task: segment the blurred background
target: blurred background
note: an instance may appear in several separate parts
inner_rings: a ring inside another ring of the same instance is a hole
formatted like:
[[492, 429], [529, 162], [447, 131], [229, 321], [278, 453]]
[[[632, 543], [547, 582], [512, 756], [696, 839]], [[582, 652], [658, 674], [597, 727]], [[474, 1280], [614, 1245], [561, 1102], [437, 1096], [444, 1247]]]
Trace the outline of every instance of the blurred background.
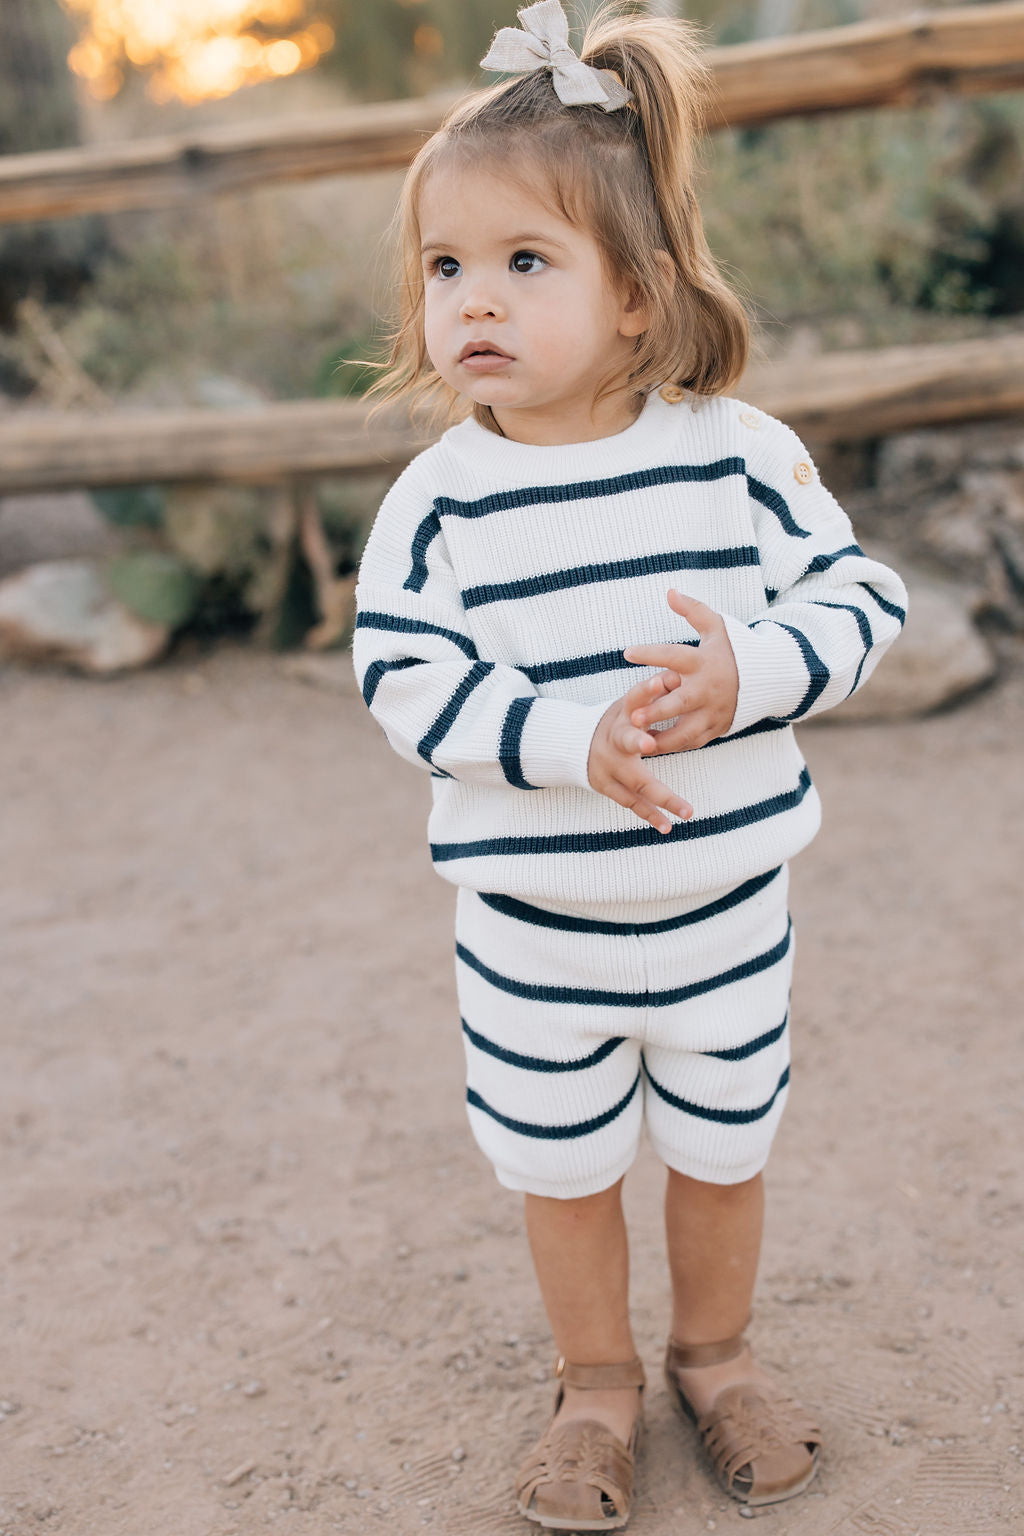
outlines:
[[[247, 408], [263, 402], [359, 395], [373, 376], [361, 363], [380, 358], [390, 317], [388, 228], [403, 172], [399, 169], [258, 184], [244, 190], [199, 193], [172, 206], [0, 225], [0, 409]], [[961, 96], [937, 90], [912, 109], [877, 107], [717, 131], [706, 140], [703, 205], [712, 248], [757, 318], [757, 356], [789, 361], [844, 349], [960, 341], [1020, 330], [1024, 302], [1024, 101], [1020, 92]], [[516, 0], [161, 0], [0, 0], [0, 155], [129, 143], [257, 124], [299, 122], [340, 108], [455, 92], [479, 79], [477, 67], [495, 27], [515, 21]], [[196, 633], [253, 630], [283, 646], [309, 635], [324, 607], [300, 552], [289, 575], [264, 571], [275, 515], [272, 495], [238, 483], [215, 490], [126, 483], [92, 488], [79, 499], [79, 546], [93, 549], [84, 527], [97, 514], [122, 553], [147, 557], [121, 567], [121, 593], [144, 618]], [[912, 6], [866, 0], [658, 0], [650, 9], [687, 14], [716, 46], [863, 21], [900, 19]], [[351, 573], [389, 473], [319, 478], [311, 492], [334, 578]], [[0, 574], [26, 562], [25, 536], [17, 508], [0, 508]], [[860, 447], [832, 470], [848, 491], [878, 480]], [[49, 545], [38, 506], [31, 513], [36, 544], [52, 554], [76, 552], [75, 538], [55, 531]], [[579, 3], [572, 14], [581, 25], [592, 8]], [[320, 638], [342, 638], [340, 618]], [[979, 547], [974, 574], [985, 580]]]
[[[382, 240], [401, 172], [270, 187], [165, 213], [138, 212], [0, 232], [0, 388], [16, 398], [46, 397], [56, 388], [41, 342], [17, 308], [28, 295], [46, 307], [48, 320], [87, 379], [113, 398], [202, 399], [204, 375], [231, 376], [277, 399], [355, 388], [358, 371], [335, 369], [339, 356], [368, 347], [386, 302]], [[942, 99], [915, 111], [875, 109], [716, 134], [708, 141], [705, 209], [713, 249], [755, 306], [770, 346], [809, 326], [827, 347], [977, 335], [989, 319], [1024, 312], [1024, 102], [1018, 94]], [[9, 153], [168, 134], [457, 89], [480, 79], [476, 66], [496, 25], [514, 23], [516, 0], [216, 0], [65, 0], [3, 0], [0, 66], [0, 152]], [[871, 0], [690, 0], [681, 10], [719, 44], [909, 13], [915, 6]]]

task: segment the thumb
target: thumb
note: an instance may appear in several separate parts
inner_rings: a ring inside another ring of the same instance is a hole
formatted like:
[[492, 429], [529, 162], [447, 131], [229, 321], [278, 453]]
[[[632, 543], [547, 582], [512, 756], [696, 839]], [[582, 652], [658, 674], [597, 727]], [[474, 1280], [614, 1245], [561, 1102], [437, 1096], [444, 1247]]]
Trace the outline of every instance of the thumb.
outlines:
[[687, 620], [701, 637], [717, 631], [721, 622], [719, 614], [698, 600], [671, 588], [667, 594], [669, 606], [678, 614]]

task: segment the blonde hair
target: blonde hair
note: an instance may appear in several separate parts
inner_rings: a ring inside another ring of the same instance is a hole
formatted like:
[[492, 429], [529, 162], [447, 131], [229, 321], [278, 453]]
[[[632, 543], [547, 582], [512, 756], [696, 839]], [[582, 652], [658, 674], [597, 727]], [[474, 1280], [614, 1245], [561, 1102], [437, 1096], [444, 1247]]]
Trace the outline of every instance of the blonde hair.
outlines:
[[[431, 401], [453, 420], [461, 398], [440, 379], [427, 354], [424, 336], [424, 279], [420, 256], [419, 197], [427, 179], [440, 165], [497, 163], [504, 175], [523, 179], [522, 161], [540, 169], [562, 215], [594, 234], [609, 273], [649, 315], [648, 328], [637, 339], [628, 374], [604, 382], [602, 391], [626, 384], [638, 395], [669, 380], [701, 396], [723, 392], [743, 372], [749, 349], [749, 323], [746, 311], [721, 274], [708, 247], [694, 185], [696, 149], [711, 77], [692, 24], [678, 20], [603, 12], [587, 28], [580, 56], [586, 64], [614, 72], [634, 96], [628, 107], [607, 114], [601, 106], [565, 106], [558, 98], [545, 68], [477, 92], [456, 106], [416, 156], [405, 180], [398, 216], [400, 236], [400, 310], [387, 364], [373, 391], [387, 400]], [[476, 405], [472, 412], [483, 425], [496, 425], [488, 407]]]

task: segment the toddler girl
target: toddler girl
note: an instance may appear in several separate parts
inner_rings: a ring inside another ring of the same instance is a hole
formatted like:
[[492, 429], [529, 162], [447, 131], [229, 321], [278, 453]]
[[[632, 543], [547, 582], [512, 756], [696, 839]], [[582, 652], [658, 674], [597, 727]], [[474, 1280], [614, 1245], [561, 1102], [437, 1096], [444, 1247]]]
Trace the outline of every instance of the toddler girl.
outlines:
[[820, 1437], [811, 1419], [757, 1366], [745, 1341], [761, 1237], [763, 1167], [786, 1099], [792, 937], [785, 862], [815, 835], [820, 807], [791, 725], [840, 701], [866, 680], [905, 618], [900, 579], [863, 553], [802, 444], [786, 426], [724, 394], [747, 360], [748, 322], [707, 249], [693, 186], [693, 157], [707, 72], [685, 23], [649, 18], [603, 19], [573, 55], [558, 0], [542, 0], [499, 34], [484, 66], [518, 74], [464, 101], [417, 155], [404, 186], [402, 315], [387, 380], [391, 396], [435, 393], [466, 417], [407, 467], [384, 500], [361, 563], [354, 659], [363, 696], [397, 751], [432, 774], [431, 854], [441, 876], [457, 885], [456, 966], [472, 1130], [503, 1185], [523, 1192], [533, 1262], [561, 1359], [554, 1417], [516, 1479], [520, 1513], [554, 1531], [621, 1527], [629, 1515], [644, 1373], [630, 1331], [621, 1186], [643, 1126], [668, 1169], [666, 1215], [673, 1307], [665, 1371], [727, 1491], [752, 1505], [788, 1498], [815, 1473]]

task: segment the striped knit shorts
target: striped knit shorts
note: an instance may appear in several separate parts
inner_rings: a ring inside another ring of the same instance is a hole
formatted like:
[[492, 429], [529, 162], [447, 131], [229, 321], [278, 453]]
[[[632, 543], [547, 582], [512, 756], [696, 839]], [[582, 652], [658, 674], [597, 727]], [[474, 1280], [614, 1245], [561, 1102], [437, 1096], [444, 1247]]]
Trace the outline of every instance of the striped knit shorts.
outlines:
[[459, 889], [456, 912], [456, 978], [468, 1072], [467, 1107], [474, 1135], [505, 1187], [563, 1199], [589, 1195], [614, 1185], [634, 1160], [643, 1124], [666, 1165], [698, 1180], [728, 1185], [751, 1178], [763, 1168], [784, 1106], [789, 1075], [788, 1009], [794, 944], [787, 904], [788, 869], [785, 865], [720, 892], [662, 909], [641, 906], [627, 912], [635, 921], [610, 921], [581, 910], [550, 910], [502, 895]]

